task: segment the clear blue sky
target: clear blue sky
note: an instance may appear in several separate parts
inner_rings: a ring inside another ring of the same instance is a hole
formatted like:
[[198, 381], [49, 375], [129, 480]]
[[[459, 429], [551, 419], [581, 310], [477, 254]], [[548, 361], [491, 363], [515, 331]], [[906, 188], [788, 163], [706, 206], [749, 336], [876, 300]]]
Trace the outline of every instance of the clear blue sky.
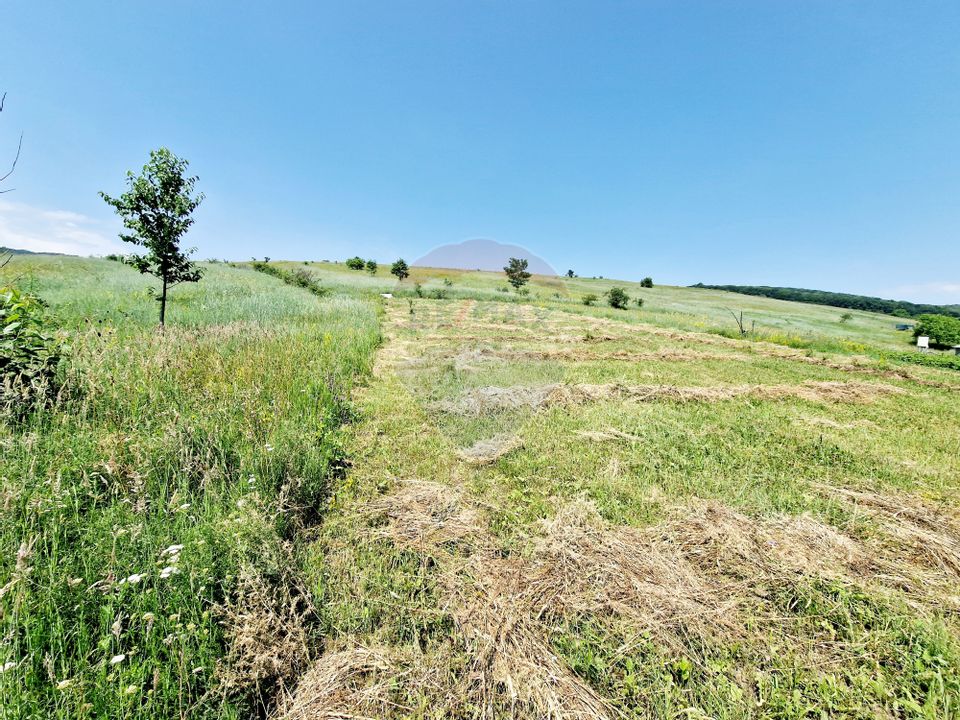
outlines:
[[624, 278], [652, 275], [659, 281], [790, 285], [960, 303], [960, 2], [901, 1], [613, 2], [503, 1], [281, 3], [201, 2], [34, 2], [7, 3], [3, 11], [0, 89], [9, 93], [0, 121], [0, 160], [6, 161], [23, 129], [24, 147], [12, 193], [0, 196], [0, 241], [101, 251], [119, 227], [96, 191], [120, 191], [125, 170], [140, 168], [151, 148], [165, 145], [189, 160], [207, 197], [190, 240], [201, 256], [333, 259], [356, 253], [381, 259], [414, 258], [439, 244], [483, 237], [526, 246], [562, 270]]

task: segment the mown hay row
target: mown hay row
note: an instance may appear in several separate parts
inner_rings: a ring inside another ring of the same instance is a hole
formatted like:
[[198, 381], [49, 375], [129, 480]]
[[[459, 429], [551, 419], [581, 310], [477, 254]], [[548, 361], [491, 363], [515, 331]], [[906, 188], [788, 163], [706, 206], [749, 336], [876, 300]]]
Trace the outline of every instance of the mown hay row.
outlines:
[[524, 409], [539, 409], [555, 405], [572, 405], [609, 399], [620, 399], [638, 402], [666, 401], [681, 402], [712, 402], [745, 397], [766, 400], [794, 398], [817, 402], [867, 403], [882, 395], [901, 393], [902, 389], [890, 385], [875, 383], [828, 381], [809, 381], [800, 384], [697, 386], [600, 384], [563, 384], [557, 383], [534, 386], [486, 387], [470, 390], [454, 400], [436, 402], [433, 408], [446, 413], [473, 416], [494, 412]]

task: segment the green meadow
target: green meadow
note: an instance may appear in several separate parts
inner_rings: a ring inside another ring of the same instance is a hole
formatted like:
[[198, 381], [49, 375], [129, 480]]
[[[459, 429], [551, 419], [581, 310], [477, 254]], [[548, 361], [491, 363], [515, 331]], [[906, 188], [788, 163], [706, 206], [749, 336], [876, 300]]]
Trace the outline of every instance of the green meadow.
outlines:
[[[400, 284], [382, 264], [374, 275], [325, 261], [270, 262], [287, 276], [258, 272], [251, 263], [203, 262], [204, 279], [172, 290], [166, 330], [158, 330], [151, 280], [117, 261], [21, 255], [0, 271], [0, 281], [39, 295], [67, 346], [55, 401], [0, 425], [0, 718], [791, 718], [960, 718], [960, 403], [960, 373], [950, 367], [912, 364], [909, 339], [889, 316], [703, 290], [584, 278], [533, 277], [525, 296], [508, 289], [502, 274], [418, 268]], [[614, 284], [644, 303], [616, 311], [602, 297]], [[282, 281], [296, 269], [311, 274], [320, 294]], [[742, 312], [751, 332], [742, 338], [731, 314]]]

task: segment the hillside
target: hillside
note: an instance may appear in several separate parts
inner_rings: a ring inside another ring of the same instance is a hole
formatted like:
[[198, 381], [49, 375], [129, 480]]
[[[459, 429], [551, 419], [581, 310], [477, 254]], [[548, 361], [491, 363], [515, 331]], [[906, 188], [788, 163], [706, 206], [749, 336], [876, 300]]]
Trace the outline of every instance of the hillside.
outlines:
[[[527, 296], [504, 290], [503, 274], [418, 268], [400, 284], [381, 266], [373, 276], [335, 263], [275, 262], [279, 277], [240, 263], [204, 263], [204, 280], [172, 290], [168, 329], [157, 332], [150, 280], [117, 261], [20, 255], [0, 272], [0, 285], [13, 277], [49, 303], [50, 322], [69, 338], [60, 391], [50, 404], [0, 422], [0, 633], [0, 687], [5, 717], [268, 718], [796, 718], [957, 718], [960, 705], [960, 456], [956, 451], [960, 372], [900, 362], [910, 347], [889, 316], [778, 300], [700, 289], [534, 276]], [[622, 311], [581, 301], [617, 284], [645, 303]], [[309, 273], [321, 296], [282, 280], [296, 269]], [[757, 324], [741, 339], [730, 310]]]
[[763, 286], [709, 285], [699, 283], [692, 287], [720, 290], [736, 293], [768, 297], [794, 301], [897, 315], [905, 317], [915, 317], [922, 314], [942, 314], [960, 317], [960, 307], [956, 306], [913, 303], [852, 294], [795, 288]]
[[[875, 312], [851, 311], [851, 319], [843, 320], [844, 313], [835, 308], [755, 296], [736, 296], [724, 291], [657, 285], [651, 289], [641, 287], [639, 283], [607, 279], [534, 275], [529, 285], [529, 295], [520, 299], [510, 291], [503, 273], [412, 267], [411, 277], [400, 285], [389, 272], [389, 265], [381, 262], [376, 274], [350, 270], [341, 262], [273, 262], [280, 267], [306, 269], [326, 285], [338, 291], [378, 293], [393, 292], [411, 294], [419, 282], [423, 296], [512, 302], [519, 301], [563, 307], [571, 312], [607, 315], [631, 322], [639, 320], [665, 327], [729, 335], [737, 333], [737, 325], [730, 312], [743, 313], [746, 322], [755, 324], [754, 337], [797, 347], [854, 352], [874, 348], [896, 351], [909, 350], [913, 341], [909, 334], [896, 331], [897, 319]], [[621, 313], [606, 306], [604, 295], [613, 286], [623, 287], [632, 298], [642, 298], [645, 303], [641, 311], [632, 306], [629, 313]], [[597, 305], [590, 310], [582, 304], [583, 296], [593, 293], [599, 297]]]

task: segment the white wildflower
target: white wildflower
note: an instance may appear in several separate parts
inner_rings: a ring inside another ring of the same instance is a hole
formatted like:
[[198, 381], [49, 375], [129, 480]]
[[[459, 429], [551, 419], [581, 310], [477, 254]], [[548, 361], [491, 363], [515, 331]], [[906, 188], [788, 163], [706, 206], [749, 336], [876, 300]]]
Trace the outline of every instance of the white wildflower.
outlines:
[[136, 584], [140, 582], [145, 576], [145, 574], [139, 573], [134, 573], [119, 582], [120, 585], [129, 584]]
[[9, 661], [0, 666], [0, 673], [5, 673], [10, 670], [11, 670], [17, 666], [17, 662]]
[[178, 567], [172, 566], [166, 566], [161, 570], [160, 575], [161, 579], [166, 579], [173, 575], [178, 574], [180, 571]]
[[161, 552], [161, 555], [175, 555], [179, 553], [183, 549], [184, 545], [182, 544], [173, 544]]
[[122, 662], [126, 659], [126, 655], [121, 653], [112, 657], [110, 660], [110, 665], [114, 665], [118, 664]]
[[61, 691], [69, 688], [73, 683], [72, 679], [66, 679], [58, 682], [56, 688]]

